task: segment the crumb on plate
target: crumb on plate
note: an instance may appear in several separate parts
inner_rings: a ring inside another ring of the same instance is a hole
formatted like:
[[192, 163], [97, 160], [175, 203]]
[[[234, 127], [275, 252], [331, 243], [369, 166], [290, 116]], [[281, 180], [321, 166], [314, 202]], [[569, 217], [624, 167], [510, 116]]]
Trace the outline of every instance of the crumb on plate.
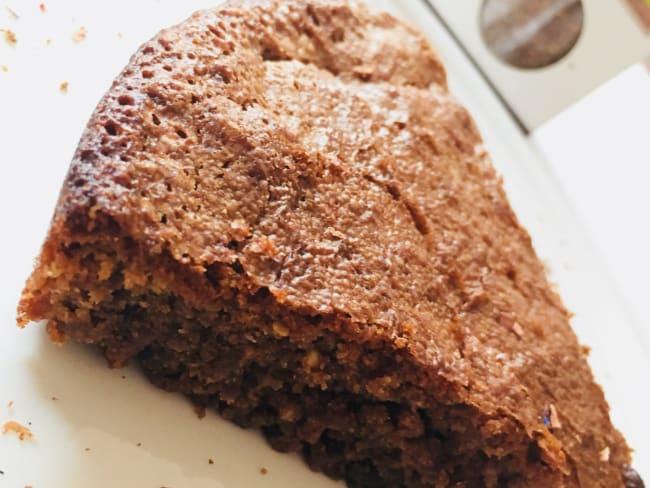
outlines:
[[211, 458], [208, 459], [208, 464], [213, 465], [214, 463], [213, 459]]
[[[12, 408], [14, 403], [12, 399], [11, 401], [8, 402], [7, 407], [8, 408]], [[3, 64], [3, 71], [5, 67]]]
[[5, 40], [9, 45], [14, 46], [17, 44], [17, 38], [16, 33], [9, 29], [5, 29], [4, 32], [4, 36]]
[[262, 475], [266, 475], [268, 473], [268, 469], [264, 467], [263, 466], [260, 470], [260, 472]]
[[82, 41], [86, 39], [87, 35], [87, 31], [85, 27], [81, 26], [79, 29], [72, 34], [72, 40], [77, 43]]
[[47, 9], [46, 5], [44, 4], [46, 3], [40, 3], [39, 6], [40, 11], [43, 13], [45, 13]]
[[9, 420], [3, 424], [2, 432], [3, 434], [12, 433], [16, 434], [20, 440], [31, 440], [34, 436], [30, 429], [17, 422], [13, 420]]
[[[59, 88], [59, 89], [62, 93], [66, 93], [68, 92], [69, 84], [67, 81], [65, 82], [60, 83]], [[52, 398], [55, 399], [55, 397]]]

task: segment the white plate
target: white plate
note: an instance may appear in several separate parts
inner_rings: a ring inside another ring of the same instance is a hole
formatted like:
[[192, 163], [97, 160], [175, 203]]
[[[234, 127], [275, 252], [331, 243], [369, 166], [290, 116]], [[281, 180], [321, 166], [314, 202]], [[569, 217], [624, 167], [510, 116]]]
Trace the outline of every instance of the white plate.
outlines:
[[[47, 342], [42, 327], [33, 325], [22, 331], [15, 327], [15, 304], [45, 234], [58, 191], [79, 136], [95, 104], [136, 47], [161, 28], [184, 19], [193, 10], [210, 6], [206, 1], [151, 0], [99, 2], [75, 0], [46, 3], [47, 12], [40, 12], [37, 3], [14, 0], [10, 5], [21, 17], [13, 20], [0, 1], [0, 28], [10, 28], [17, 33], [18, 43], [14, 49], [0, 41], [0, 65], [8, 66], [8, 72], [0, 71], [0, 167], [3, 175], [0, 199], [0, 423], [11, 418], [31, 427], [36, 440], [20, 442], [14, 435], [0, 436], [0, 487], [68, 488], [219, 487], [223, 488], [309, 486], [319, 488], [342, 486], [308, 470], [297, 457], [272, 452], [257, 433], [238, 429], [211, 413], [199, 421], [184, 398], [164, 393], [150, 386], [135, 369], [111, 371], [92, 350], [68, 344], [63, 350]], [[635, 466], [650, 479], [650, 427], [644, 412], [648, 411], [647, 375], [650, 363], [638, 345], [633, 330], [592, 248], [541, 158], [517, 130], [487, 88], [423, 6], [415, 0], [404, 2], [376, 1], [426, 30], [447, 64], [453, 90], [472, 110], [485, 137], [518, 215], [531, 232], [541, 256], [547, 261], [568, 305], [576, 314], [574, 325], [582, 341], [593, 347], [592, 365], [611, 402], [615, 422], [637, 450]], [[75, 45], [70, 36], [83, 25], [87, 30], [87, 39]], [[59, 83], [69, 82], [68, 94], [59, 92]]]

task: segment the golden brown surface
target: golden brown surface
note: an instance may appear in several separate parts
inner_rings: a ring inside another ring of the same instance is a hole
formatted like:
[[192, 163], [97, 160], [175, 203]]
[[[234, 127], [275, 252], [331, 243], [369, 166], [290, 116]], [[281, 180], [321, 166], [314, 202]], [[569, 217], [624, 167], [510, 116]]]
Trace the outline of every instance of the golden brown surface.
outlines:
[[243, 425], [261, 427], [276, 449], [301, 450], [312, 466], [355, 486], [622, 487], [630, 450], [609, 421], [608, 408], [568, 322], [568, 314], [549, 284], [529, 237], [515, 218], [469, 114], [448, 94], [443, 66], [420, 35], [391, 17], [342, 0], [232, 1], [215, 10], [197, 13], [181, 25], [165, 30], [141, 48], [98, 106], [80, 142], [36, 270], [27, 285], [20, 308], [20, 322], [48, 318], [50, 336], [98, 344], [115, 367], [136, 356], [155, 384], [190, 395]]

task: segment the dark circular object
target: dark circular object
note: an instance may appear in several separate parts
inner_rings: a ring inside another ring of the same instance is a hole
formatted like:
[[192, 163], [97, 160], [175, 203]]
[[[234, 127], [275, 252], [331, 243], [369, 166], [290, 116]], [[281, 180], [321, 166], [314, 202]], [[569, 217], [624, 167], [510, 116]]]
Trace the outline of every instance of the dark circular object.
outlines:
[[481, 33], [484, 41], [492, 53], [507, 64], [515, 67], [527, 69], [541, 68], [557, 62], [570, 52], [577, 42], [583, 29], [584, 13], [582, 0], [484, 0], [481, 12], [480, 23]]

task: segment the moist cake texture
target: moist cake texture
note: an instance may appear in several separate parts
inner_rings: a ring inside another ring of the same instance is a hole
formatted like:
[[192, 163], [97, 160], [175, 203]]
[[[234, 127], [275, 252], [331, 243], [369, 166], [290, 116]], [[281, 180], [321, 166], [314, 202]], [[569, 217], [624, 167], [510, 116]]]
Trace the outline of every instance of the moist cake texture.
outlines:
[[551, 288], [529, 238], [512, 211], [471, 117], [447, 91], [444, 67], [421, 35], [387, 14], [371, 12], [359, 3], [340, 0], [241, 0], [197, 13], [180, 25], [162, 31], [136, 53], [95, 110], [76, 150], [47, 238], [19, 306], [19, 323], [46, 318], [50, 338], [97, 345], [114, 368], [136, 360], [156, 386], [185, 394], [240, 425], [261, 429], [274, 449], [300, 452], [311, 467], [356, 487], [643, 487], [630, 466], [630, 448], [611, 424], [604, 395], [594, 380], [560, 299]]

